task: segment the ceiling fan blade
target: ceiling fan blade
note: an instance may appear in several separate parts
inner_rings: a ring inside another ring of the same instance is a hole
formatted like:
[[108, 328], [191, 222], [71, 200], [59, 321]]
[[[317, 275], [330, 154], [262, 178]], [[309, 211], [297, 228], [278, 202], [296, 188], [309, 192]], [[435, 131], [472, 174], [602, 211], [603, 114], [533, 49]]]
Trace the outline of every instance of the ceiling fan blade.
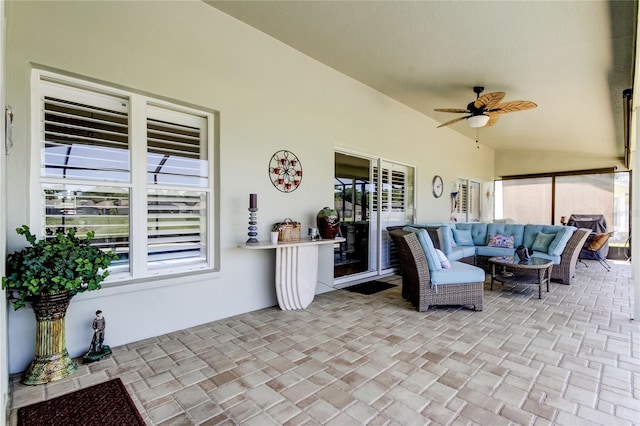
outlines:
[[492, 108], [490, 112], [496, 112], [500, 114], [526, 110], [535, 108], [538, 106], [534, 102], [518, 100], [519, 101], [512, 101], [499, 104]]
[[498, 121], [499, 117], [499, 113], [497, 112], [491, 112], [487, 114], [490, 118], [486, 125], [483, 127], [489, 127], [493, 125]]
[[466, 109], [454, 108], [437, 108], [439, 109], [435, 109], [433, 110], [439, 112], [458, 113], [470, 113], [470, 111]]
[[459, 117], [437, 126], [437, 128], [444, 127], [462, 120], [469, 118], [469, 116], [462, 116], [464, 117]]
[[491, 92], [493, 93], [488, 93], [479, 97], [474, 103], [474, 107], [478, 109], [484, 108], [486, 110], [490, 110], [502, 100], [505, 96], [505, 92]]

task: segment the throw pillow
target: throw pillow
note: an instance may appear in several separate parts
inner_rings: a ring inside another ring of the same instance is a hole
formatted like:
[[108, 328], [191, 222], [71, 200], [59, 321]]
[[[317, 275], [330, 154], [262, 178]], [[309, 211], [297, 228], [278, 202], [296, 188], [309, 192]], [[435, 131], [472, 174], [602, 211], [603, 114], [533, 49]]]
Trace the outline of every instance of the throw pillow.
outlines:
[[568, 242], [574, 233], [577, 228], [570, 226], [560, 226], [558, 232], [557, 230], [556, 236], [552, 242], [549, 246], [548, 253], [550, 255], [554, 255], [561, 256]]
[[604, 244], [608, 239], [610, 234], [606, 233], [600, 233], [593, 236], [594, 237], [589, 240], [588, 250], [593, 251], [598, 251]]
[[451, 265], [445, 254], [440, 250], [436, 248], [436, 252], [438, 256], [442, 268], [447, 269], [451, 268]]
[[425, 254], [427, 261], [429, 271], [433, 272], [441, 269], [441, 265], [437, 255], [436, 250], [430, 237], [425, 229], [420, 229], [408, 226], [406, 226], [401, 230], [415, 233], [422, 248]]
[[489, 240], [488, 247], [514, 248], [515, 240], [515, 235], [501, 235], [490, 235]]
[[549, 246], [556, 236], [556, 234], [548, 234], [539, 232], [536, 237], [532, 246], [532, 250], [544, 253], [547, 253]]
[[442, 233], [442, 240], [443, 244], [442, 251], [447, 255], [451, 253], [452, 247], [455, 247], [455, 243], [452, 231], [450, 226], [445, 225], [441, 227]]
[[460, 230], [456, 229], [452, 229], [455, 241], [458, 246], [474, 246], [474, 244], [471, 233], [471, 229], [462, 229]]

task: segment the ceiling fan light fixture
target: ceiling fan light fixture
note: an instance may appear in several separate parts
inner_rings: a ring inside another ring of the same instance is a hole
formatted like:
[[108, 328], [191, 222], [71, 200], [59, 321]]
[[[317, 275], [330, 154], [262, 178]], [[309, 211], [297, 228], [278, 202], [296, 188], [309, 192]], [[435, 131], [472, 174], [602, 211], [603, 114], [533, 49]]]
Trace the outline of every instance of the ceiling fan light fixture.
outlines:
[[488, 115], [480, 114], [478, 115], [474, 115], [468, 118], [468, 122], [469, 126], [473, 128], [477, 128], [485, 126], [488, 122], [490, 118]]

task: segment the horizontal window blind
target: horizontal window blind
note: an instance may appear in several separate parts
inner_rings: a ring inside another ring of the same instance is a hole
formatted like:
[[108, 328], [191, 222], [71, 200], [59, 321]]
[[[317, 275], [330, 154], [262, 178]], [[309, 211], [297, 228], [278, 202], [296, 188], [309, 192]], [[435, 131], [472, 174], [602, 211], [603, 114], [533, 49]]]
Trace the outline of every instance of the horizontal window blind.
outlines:
[[147, 124], [147, 142], [148, 160], [147, 171], [149, 184], [170, 185], [193, 186], [204, 188], [208, 186], [208, 167], [206, 143], [206, 119], [192, 115], [149, 106]]
[[[55, 92], [51, 95], [45, 94], [42, 101], [44, 123], [43, 130], [44, 154], [42, 176], [56, 178], [118, 181], [123, 182], [129, 181], [130, 177], [128, 103], [122, 99], [109, 97], [102, 95], [98, 97], [100, 105], [92, 105], [81, 101], [95, 101], [97, 96], [83, 96], [76, 91], [60, 90], [58, 86], [45, 86], [45, 93]], [[54, 95], [73, 95], [69, 100]]]
[[206, 244], [207, 238], [206, 218], [207, 194], [202, 192], [151, 190], [148, 196], [147, 228], [148, 238], [148, 262], [151, 266], [156, 263], [164, 264], [169, 260], [181, 260], [202, 261], [206, 260]]
[[392, 170], [390, 174], [391, 198], [391, 203], [390, 210], [396, 212], [404, 212], [406, 209], [405, 196], [406, 198], [406, 176], [404, 172], [397, 170]]
[[[384, 168], [381, 171], [382, 184], [381, 199], [381, 211], [396, 212], [406, 212], [406, 175], [404, 171]], [[378, 194], [376, 190], [373, 194], [373, 209], [377, 210]], [[377, 182], [378, 176], [378, 167], [374, 167], [373, 172], [374, 182]]]
[[459, 183], [459, 189], [456, 200], [456, 207], [457, 213], [465, 214], [468, 213], [469, 200], [469, 196], [468, 185], [465, 183]]

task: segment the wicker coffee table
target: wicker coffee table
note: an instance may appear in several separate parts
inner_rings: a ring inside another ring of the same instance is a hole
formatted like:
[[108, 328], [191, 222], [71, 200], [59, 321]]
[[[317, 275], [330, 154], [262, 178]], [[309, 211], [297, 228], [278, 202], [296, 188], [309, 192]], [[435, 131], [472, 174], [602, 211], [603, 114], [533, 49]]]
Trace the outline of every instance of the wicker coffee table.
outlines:
[[[547, 292], [549, 292], [549, 284], [553, 262], [547, 259], [533, 257], [526, 261], [522, 261], [516, 256], [501, 256], [488, 259], [492, 266], [491, 291], [493, 287], [494, 280], [503, 284], [531, 284], [538, 285], [538, 291], [539, 299], [541, 299], [542, 287], [546, 282]], [[496, 272], [497, 266], [501, 271]]]

